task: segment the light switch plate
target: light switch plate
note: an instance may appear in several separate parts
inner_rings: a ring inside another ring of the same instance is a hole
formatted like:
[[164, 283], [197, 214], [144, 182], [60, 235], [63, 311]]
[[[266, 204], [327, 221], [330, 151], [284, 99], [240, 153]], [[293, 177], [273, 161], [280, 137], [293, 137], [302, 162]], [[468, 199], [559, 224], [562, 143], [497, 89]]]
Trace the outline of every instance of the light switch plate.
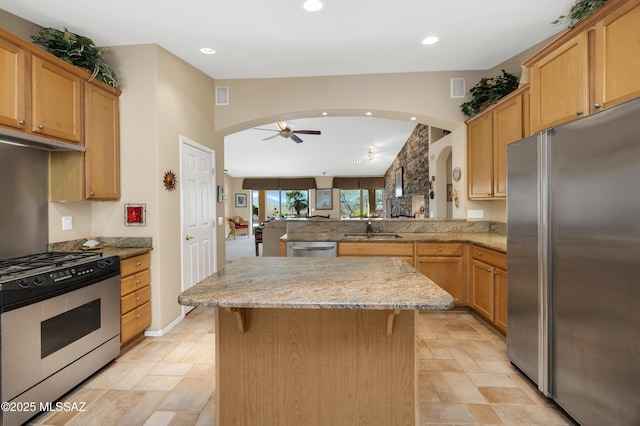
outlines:
[[223, 217], [218, 217], [218, 225], [223, 225]]
[[73, 229], [73, 225], [72, 216], [63, 216], [62, 219], [62, 230], [71, 230]]

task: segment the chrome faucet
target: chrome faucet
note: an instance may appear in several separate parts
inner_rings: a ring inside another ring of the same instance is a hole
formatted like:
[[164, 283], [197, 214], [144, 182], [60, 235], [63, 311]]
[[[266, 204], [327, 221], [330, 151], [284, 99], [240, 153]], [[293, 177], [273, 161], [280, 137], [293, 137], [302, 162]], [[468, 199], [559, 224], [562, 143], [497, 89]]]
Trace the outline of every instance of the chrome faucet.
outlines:
[[367, 223], [366, 234], [367, 232], [367, 237], [371, 238], [372, 228], [372, 223], [371, 219], [368, 219]]

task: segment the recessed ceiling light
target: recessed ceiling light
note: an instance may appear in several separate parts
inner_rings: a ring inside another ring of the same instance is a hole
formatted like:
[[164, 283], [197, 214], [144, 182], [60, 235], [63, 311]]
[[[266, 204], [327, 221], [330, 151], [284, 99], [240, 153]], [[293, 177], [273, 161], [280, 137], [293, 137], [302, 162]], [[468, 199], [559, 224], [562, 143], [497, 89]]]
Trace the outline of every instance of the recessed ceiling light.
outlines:
[[323, 112], [322, 114], [323, 116], [327, 116], [328, 114], [328, 112]]
[[370, 116], [372, 115], [372, 112], [366, 112], [365, 115]]
[[320, 0], [306, 0], [302, 3], [302, 7], [306, 10], [310, 12], [316, 12], [321, 10], [324, 6], [323, 2]]
[[412, 121], [416, 121], [418, 119], [414, 116], [413, 116], [409, 119]]
[[435, 36], [431, 36], [426, 38], [422, 41], [422, 44], [427, 45], [429, 45], [437, 43], [439, 40], [439, 38]]
[[211, 55], [216, 53], [216, 50], [211, 48], [205, 47], [204, 47], [199, 50], [204, 54], [206, 54]]

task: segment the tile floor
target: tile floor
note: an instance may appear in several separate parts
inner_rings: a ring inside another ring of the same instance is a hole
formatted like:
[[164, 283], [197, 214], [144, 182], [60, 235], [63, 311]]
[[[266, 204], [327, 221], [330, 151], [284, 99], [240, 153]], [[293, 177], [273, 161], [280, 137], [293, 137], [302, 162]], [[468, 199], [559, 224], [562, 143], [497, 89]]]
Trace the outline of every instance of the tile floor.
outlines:
[[[65, 401], [86, 403], [84, 412], [43, 413], [32, 421], [32, 425], [210, 425], [215, 423], [214, 398], [214, 367], [213, 363], [214, 337], [212, 309], [197, 308], [167, 334], [158, 338], [146, 338], [104, 369], [86, 381], [64, 398]], [[454, 311], [443, 313], [424, 313], [419, 316], [417, 335], [418, 367], [418, 406], [422, 425], [575, 425], [572, 421], [551, 402], [544, 398], [507, 360], [505, 338], [467, 311]]]

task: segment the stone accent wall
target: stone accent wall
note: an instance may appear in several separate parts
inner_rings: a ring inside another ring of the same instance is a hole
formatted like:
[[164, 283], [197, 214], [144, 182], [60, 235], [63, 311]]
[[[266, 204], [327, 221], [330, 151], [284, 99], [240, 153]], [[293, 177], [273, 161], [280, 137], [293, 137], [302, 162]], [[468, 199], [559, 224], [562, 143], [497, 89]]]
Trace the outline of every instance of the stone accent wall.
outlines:
[[[401, 216], [413, 216], [412, 205], [412, 197], [417, 196], [424, 196], [425, 215], [419, 217], [427, 217], [429, 209], [429, 165], [428, 161], [429, 153], [429, 127], [419, 123], [415, 128], [396, 158], [385, 174], [384, 205], [386, 218]], [[403, 170], [403, 197], [395, 197], [396, 172], [401, 166]]]

